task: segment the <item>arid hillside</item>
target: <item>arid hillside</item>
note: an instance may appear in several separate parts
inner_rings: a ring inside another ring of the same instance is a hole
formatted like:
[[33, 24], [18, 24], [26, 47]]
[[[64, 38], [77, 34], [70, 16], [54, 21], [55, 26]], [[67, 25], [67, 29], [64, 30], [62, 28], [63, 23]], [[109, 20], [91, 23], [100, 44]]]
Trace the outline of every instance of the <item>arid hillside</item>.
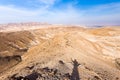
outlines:
[[0, 80], [120, 80], [120, 28], [118, 27], [112, 27], [90, 28], [74, 27], [68, 26], [69, 27], [63, 26], [64, 27], [59, 26], [55, 26], [49, 25], [51, 27], [36, 29], [20, 31], [6, 31], [0, 32], [0, 65], [0, 76]]

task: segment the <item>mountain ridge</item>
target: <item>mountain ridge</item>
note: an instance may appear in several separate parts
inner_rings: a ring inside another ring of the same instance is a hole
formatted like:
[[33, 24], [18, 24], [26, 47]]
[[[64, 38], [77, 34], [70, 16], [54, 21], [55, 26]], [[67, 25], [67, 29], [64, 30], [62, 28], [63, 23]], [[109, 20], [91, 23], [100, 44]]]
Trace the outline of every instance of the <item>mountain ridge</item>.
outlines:
[[[83, 80], [106, 80], [118, 80], [120, 79], [119, 75], [120, 75], [119, 67], [119, 63], [120, 53], [119, 55], [120, 49], [120, 32], [120, 28], [118, 27], [112, 27], [96, 28], [92, 28], [70, 27], [51, 27], [53, 26], [46, 28], [35, 29], [31, 30], [27, 30], [29, 34], [24, 33], [23, 36], [25, 38], [19, 37], [20, 33], [15, 36], [20, 38], [18, 40], [22, 38], [22, 39], [26, 39], [28, 35], [33, 38], [31, 39], [37, 43], [33, 45], [28, 48], [28, 51], [19, 56], [23, 57], [22, 58], [22, 60], [20, 63], [4, 72], [0, 74], [1, 78], [0, 79], [4, 79], [8, 80], [10, 79], [12, 75], [16, 74], [17, 79], [20, 75], [21, 76], [25, 77], [33, 73], [34, 71], [42, 75], [44, 74], [46, 76], [44, 80], [47, 80], [47, 74], [48, 74], [50, 78], [50, 74], [49, 71], [42, 72], [41, 70], [45, 70], [43, 69], [47, 67], [48, 70], [55, 69], [59, 71], [55, 74], [52, 76], [58, 76], [58, 73], [61, 74], [62, 77], [59, 77], [63, 80], [68, 79], [66, 80], [70, 80], [70, 78], [72, 78], [74, 71], [73, 69], [77, 70], [79, 74], [80, 79]], [[26, 69], [26, 67], [30, 67], [33, 66], [32, 70]], [[55, 77], [51, 77], [52, 80]], [[16, 33], [21, 32], [20, 30]], [[67, 77], [66, 74], [69, 76], [71, 77]], [[39, 80], [40, 80], [40, 75], [38, 79]], [[81, 64], [77, 66], [76, 67], [77, 64]], [[65, 79], [61, 78], [63, 77], [63, 75]], [[41, 76], [42, 80], [43, 76]], [[26, 37], [25, 34], [27, 35]], [[32, 42], [27, 42], [30, 43]]]

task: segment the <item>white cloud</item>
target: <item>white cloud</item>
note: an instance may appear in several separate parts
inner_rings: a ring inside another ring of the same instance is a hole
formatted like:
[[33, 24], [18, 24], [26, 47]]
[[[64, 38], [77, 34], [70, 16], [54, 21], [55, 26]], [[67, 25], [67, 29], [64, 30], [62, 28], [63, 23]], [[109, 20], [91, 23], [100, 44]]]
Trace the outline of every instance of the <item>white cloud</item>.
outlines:
[[[119, 24], [120, 26], [120, 23], [118, 23], [120, 20], [120, 3], [115, 3], [113, 4], [109, 4], [97, 6], [90, 8], [87, 10], [82, 10], [74, 8], [74, 6], [70, 5], [72, 6], [67, 6], [66, 8], [62, 9], [53, 9], [49, 10], [48, 8], [42, 7], [36, 10], [31, 10], [23, 9], [12, 6], [0, 6], [0, 23], [21, 22], [25, 22], [34, 21], [45, 22], [59, 24], [72, 24], [89, 25], [117, 25]], [[53, 0], [45, 0], [47, 1], [51, 1], [52, 2], [48, 2], [51, 3], [55, 1]]]
[[38, 0], [41, 2], [45, 4], [53, 4], [57, 1], [55, 0]]
[[14, 7], [4, 6], [0, 6], [0, 23], [14, 22], [20, 21], [24, 20], [23, 21], [27, 20], [25, 21], [29, 20], [29, 17], [32, 17], [36, 15], [37, 14], [31, 11], [28, 11], [20, 9], [18, 9]]

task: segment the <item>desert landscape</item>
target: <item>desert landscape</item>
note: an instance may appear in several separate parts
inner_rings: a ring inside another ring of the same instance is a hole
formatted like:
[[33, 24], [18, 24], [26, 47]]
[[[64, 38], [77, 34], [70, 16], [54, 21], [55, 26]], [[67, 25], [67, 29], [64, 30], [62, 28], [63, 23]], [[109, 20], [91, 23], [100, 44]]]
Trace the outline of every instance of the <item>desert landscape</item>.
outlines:
[[30, 23], [22, 24], [14, 24], [0, 25], [0, 80], [120, 80], [120, 27], [118, 26], [109, 26], [97, 27], [91, 28], [93, 27], [87, 27], [68, 25], [56, 25], [50, 24]]

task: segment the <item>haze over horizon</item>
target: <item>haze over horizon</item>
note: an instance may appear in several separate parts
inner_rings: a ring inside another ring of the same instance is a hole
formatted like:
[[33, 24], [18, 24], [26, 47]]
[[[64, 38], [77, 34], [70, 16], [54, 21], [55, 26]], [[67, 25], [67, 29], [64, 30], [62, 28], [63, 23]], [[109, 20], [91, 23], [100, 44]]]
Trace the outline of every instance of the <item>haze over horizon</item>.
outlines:
[[120, 1], [118, 0], [99, 0], [101, 1], [93, 0], [90, 1], [86, 0], [24, 0], [26, 1], [22, 0], [1, 0], [0, 3], [0, 24], [7, 23], [25, 22], [45, 22], [53, 24], [69, 24], [86, 25], [120, 25]]

